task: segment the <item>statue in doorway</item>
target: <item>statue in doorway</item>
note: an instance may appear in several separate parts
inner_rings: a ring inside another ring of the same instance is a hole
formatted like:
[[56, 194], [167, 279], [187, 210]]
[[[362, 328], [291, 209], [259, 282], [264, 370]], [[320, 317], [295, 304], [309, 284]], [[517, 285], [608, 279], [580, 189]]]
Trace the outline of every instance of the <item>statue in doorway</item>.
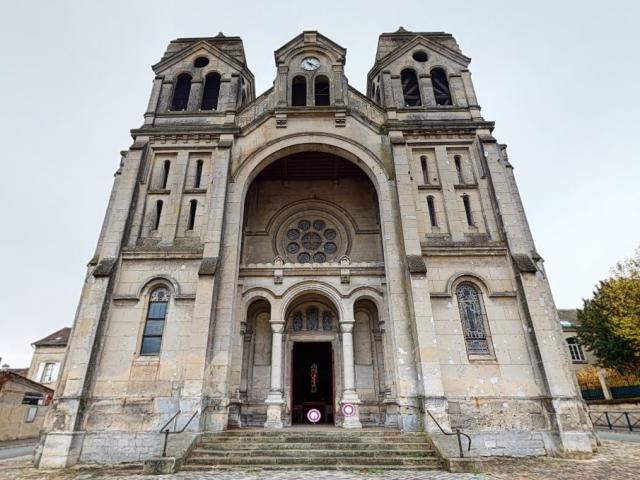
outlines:
[[311, 393], [317, 393], [318, 389], [318, 367], [316, 363], [313, 363], [310, 368], [310, 389]]

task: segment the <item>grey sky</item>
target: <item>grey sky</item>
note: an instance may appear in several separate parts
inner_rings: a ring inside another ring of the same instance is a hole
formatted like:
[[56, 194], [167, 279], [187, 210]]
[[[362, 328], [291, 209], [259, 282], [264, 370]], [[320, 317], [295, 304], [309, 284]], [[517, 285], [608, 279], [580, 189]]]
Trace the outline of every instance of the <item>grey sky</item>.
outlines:
[[558, 307], [577, 307], [615, 262], [630, 255], [640, 240], [639, 196], [640, 64], [638, 60], [640, 1], [544, 1], [526, 2], [502, 1], [289, 1], [81, 1], [4, 1], [0, 15], [0, 48], [2, 55], [0, 134], [2, 139], [0, 209], [3, 228], [0, 237], [0, 356], [13, 367], [28, 366], [31, 353], [30, 343], [73, 321], [87, 263], [93, 253], [120, 153], [132, 143], [128, 131], [141, 125], [153, 78], [150, 66], [159, 60], [168, 42], [177, 37], [210, 36], [222, 32], [243, 37], [249, 65], [256, 78], [258, 94], [270, 86], [275, 76], [273, 51], [303, 30], [318, 30], [348, 50], [346, 71], [352, 85], [364, 92], [367, 71], [372, 67], [378, 34], [403, 27], [415, 31], [446, 31], [455, 35], [464, 53], [473, 59], [470, 67], [484, 118], [496, 122], [495, 137], [507, 144], [538, 250], [543, 255]]

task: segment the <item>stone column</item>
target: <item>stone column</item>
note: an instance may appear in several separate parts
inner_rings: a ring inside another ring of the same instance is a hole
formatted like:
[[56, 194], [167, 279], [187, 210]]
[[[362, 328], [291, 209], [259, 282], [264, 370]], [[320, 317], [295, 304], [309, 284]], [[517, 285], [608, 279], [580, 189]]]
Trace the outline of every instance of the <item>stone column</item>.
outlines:
[[598, 377], [605, 400], [612, 400], [613, 398], [607, 380], [607, 375], [606, 370], [602, 368], [598, 368], [597, 373]]
[[284, 402], [282, 391], [282, 342], [283, 338], [284, 322], [280, 321], [271, 321], [272, 337], [271, 366], [271, 372], [270, 391], [265, 402], [267, 405], [267, 419], [264, 425], [265, 428], [279, 429], [283, 428], [282, 419], [282, 406]]
[[342, 336], [343, 384], [344, 388], [342, 398], [340, 402], [341, 405], [347, 404], [351, 404], [355, 407], [355, 411], [353, 415], [349, 417], [345, 416], [343, 422], [343, 428], [362, 428], [359, 418], [358, 404], [360, 403], [356, 390], [355, 381], [354, 349], [353, 344], [353, 330], [355, 322], [351, 317], [340, 323]]

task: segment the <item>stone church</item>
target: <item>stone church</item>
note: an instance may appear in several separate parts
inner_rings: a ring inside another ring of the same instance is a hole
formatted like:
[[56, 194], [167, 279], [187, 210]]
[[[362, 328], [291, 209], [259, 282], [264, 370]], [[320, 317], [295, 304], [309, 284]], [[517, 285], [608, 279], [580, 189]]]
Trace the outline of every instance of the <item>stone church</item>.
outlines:
[[[37, 460], [41, 466], [68, 466], [76, 463], [137, 461], [162, 452], [161, 427], [178, 412], [179, 425], [196, 416], [171, 449], [180, 456], [201, 433], [237, 428], [287, 429], [298, 424], [313, 428], [309, 411], [315, 411], [317, 423], [346, 429], [385, 428], [406, 431], [438, 431], [432, 415], [445, 430], [459, 428], [471, 435], [481, 455], [591, 452], [592, 431], [569, 369], [554, 302], [541, 258], [535, 248], [505, 146], [492, 137], [494, 123], [483, 119], [466, 58], [452, 35], [440, 32], [409, 32], [403, 29], [380, 35], [365, 95], [350, 85], [345, 75], [346, 49], [316, 31], [303, 32], [275, 51], [275, 79], [271, 88], [257, 96], [240, 37], [181, 38], [171, 42], [157, 65], [143, 125], [131, 131], [134, 144], [122, 153], [94, 257], [90, 260], [56, 397], [39, 444]], [[497, 445], [496, 436], [509, 441]]]

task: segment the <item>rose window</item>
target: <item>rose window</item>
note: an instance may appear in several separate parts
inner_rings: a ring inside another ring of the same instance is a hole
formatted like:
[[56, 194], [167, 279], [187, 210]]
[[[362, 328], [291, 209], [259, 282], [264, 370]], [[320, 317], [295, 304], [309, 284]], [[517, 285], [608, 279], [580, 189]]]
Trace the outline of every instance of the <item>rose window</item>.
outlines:
[[307, 219], [306, 218], [296, 220], [286, 228], [283, 240], [286, 253], [290, 260], [299, 263], [322, 263], [333, 260], [339, 251], [340, 234], [337, 228], [329, 224], [327, 220], [318, 218], [314, 219]]

